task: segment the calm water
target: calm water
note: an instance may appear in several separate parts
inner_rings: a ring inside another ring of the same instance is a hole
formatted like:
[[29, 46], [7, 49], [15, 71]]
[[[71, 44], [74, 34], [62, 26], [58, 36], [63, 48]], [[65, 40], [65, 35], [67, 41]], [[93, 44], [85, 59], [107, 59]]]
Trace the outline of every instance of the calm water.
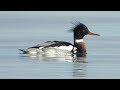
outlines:
[[[63, 11], [53, 12], [47, 11], [49, 12], [39, 11], [37, 12], [33, 11], [29, 12], [27, 11], [21, 12], [23, 11], [1, 11], [0, 14], [0, 79], [55, 79], [120, 79], [120, 41], [120, 12], [110, 11], [112, 12], [104, 11], [91, 11], [87, 12], [81, 11], [75, 11], [71, 12]], [[49, 40], [62, 40], [67, 41], [72, 43], [73, 41], [72, 33], [68, 32], [69, 29], [73, 26], [70, 22], [75, 20], [79, 21], [87, 25], [90, 31], [97, 33], [101, 35], [100, 37], [92, 36], [86, 36], [84, 39], [87, 45], [87, 53], [88, 53], [86, 58], [81, 58], [86, 61], [88, 63], [74, 62], [73, 63], [73, 59], [69, 58], [60, 58], [56, 57], [52, 58], [46, 57], [28, 57], [21, 55], [18, 49], [22, 48], [26, 48]]]

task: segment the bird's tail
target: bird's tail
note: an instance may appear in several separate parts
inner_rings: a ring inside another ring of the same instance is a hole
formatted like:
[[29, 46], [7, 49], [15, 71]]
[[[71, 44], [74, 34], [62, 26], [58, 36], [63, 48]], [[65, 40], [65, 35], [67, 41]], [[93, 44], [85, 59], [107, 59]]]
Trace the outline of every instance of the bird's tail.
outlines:
[[24, 49], [17, 49], [23, 52], [20, 54], [28, 54], [28, 51]]

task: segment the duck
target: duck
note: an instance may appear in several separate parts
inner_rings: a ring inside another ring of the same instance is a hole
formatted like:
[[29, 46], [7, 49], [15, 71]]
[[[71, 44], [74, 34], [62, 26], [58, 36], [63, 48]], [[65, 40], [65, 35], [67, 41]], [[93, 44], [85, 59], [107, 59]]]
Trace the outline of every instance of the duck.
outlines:
[[67, 56], [69, 55], [74, 56], [74, 55], [78, 57], [86, 57], [87, 52], [86, 47], [86, 45], [83, 39], [84, 39], [84, 36], [89, 35], [100, 36], [100, 34], [97, 34], [90, 31], [86, 25], [80, 22], [76, 24], [73, 25], [76, 25], [69, 30], [73, 32], [73, 42], [74, 40], [73, 44], [69, 42], [63, 41], [47, 41], [43, 43], [30, 47], [29, 47], [25, 49], [18, 49], [23, 52], [21, 53], [23, 54], [36, 55], [49, 56], [53, 55], [58, 56]]

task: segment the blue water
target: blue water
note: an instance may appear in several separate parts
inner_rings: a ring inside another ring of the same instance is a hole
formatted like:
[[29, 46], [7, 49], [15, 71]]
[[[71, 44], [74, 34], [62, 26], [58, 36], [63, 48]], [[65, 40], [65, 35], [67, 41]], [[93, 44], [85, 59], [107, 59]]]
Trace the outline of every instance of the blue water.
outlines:
[[[120, 77], [120, 41], [120, 12], [118, 11], [63, 11], [1, 11], [0, 14], [0, 79], [55, 79], [119, 79]], [[90, 31], [97, 33], [101, 35], [100, 37], [94, 36], [85, 36], [84, 41], [86, 42], [87, 46], [87, 58], [81, 58], [87, 62], [87, 63], [78, 62], [78, 61], [73, 62], [73, 59], [69, 58], [61, 58], [55, 57], [51, 58], [47, 57], [40, 57], [34, 58], [36, 57], [30, 57], [22, 56], [19, 51], [20, 50], [17, 49], [30, 47], [48, 40], [58, 40], [67, 41], [73, 43], [73, 39], [72, 35], [73, 34], [68, 31], [73, 26], [70, 22], [73, 21], [79, 21], [87, 25]]]

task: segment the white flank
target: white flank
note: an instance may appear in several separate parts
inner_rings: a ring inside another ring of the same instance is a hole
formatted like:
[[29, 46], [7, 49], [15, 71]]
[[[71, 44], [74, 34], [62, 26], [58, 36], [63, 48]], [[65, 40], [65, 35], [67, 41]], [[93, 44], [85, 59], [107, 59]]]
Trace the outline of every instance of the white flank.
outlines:
[[[71, 45], [67, 46], [61, 46], [57, 47], [59, 46], [53, 47], [47, 47], [49, 48], [39, 47], [38, 49], [36, 48], [31, 48], [26, 51], [28, 51], [30, 55], [42, 55], [50, 57], [57, 57], [55, 56], [60, 57], [62, 57], [71, 56], [72, 52], [71, 52], [73, 48], [73, 46]], [[75, 48], [74, 49], [75, 51]]]
[[45, 56], [49, 56], [53, 57], [58, 56], [62, 57], [71, 55], [72, 54], [71, 51], [73, 48], [73, 46], [71, 45], [67, 46], [63, 46], [55, 47], [44, 48], [42, 49], [43, 53]]

